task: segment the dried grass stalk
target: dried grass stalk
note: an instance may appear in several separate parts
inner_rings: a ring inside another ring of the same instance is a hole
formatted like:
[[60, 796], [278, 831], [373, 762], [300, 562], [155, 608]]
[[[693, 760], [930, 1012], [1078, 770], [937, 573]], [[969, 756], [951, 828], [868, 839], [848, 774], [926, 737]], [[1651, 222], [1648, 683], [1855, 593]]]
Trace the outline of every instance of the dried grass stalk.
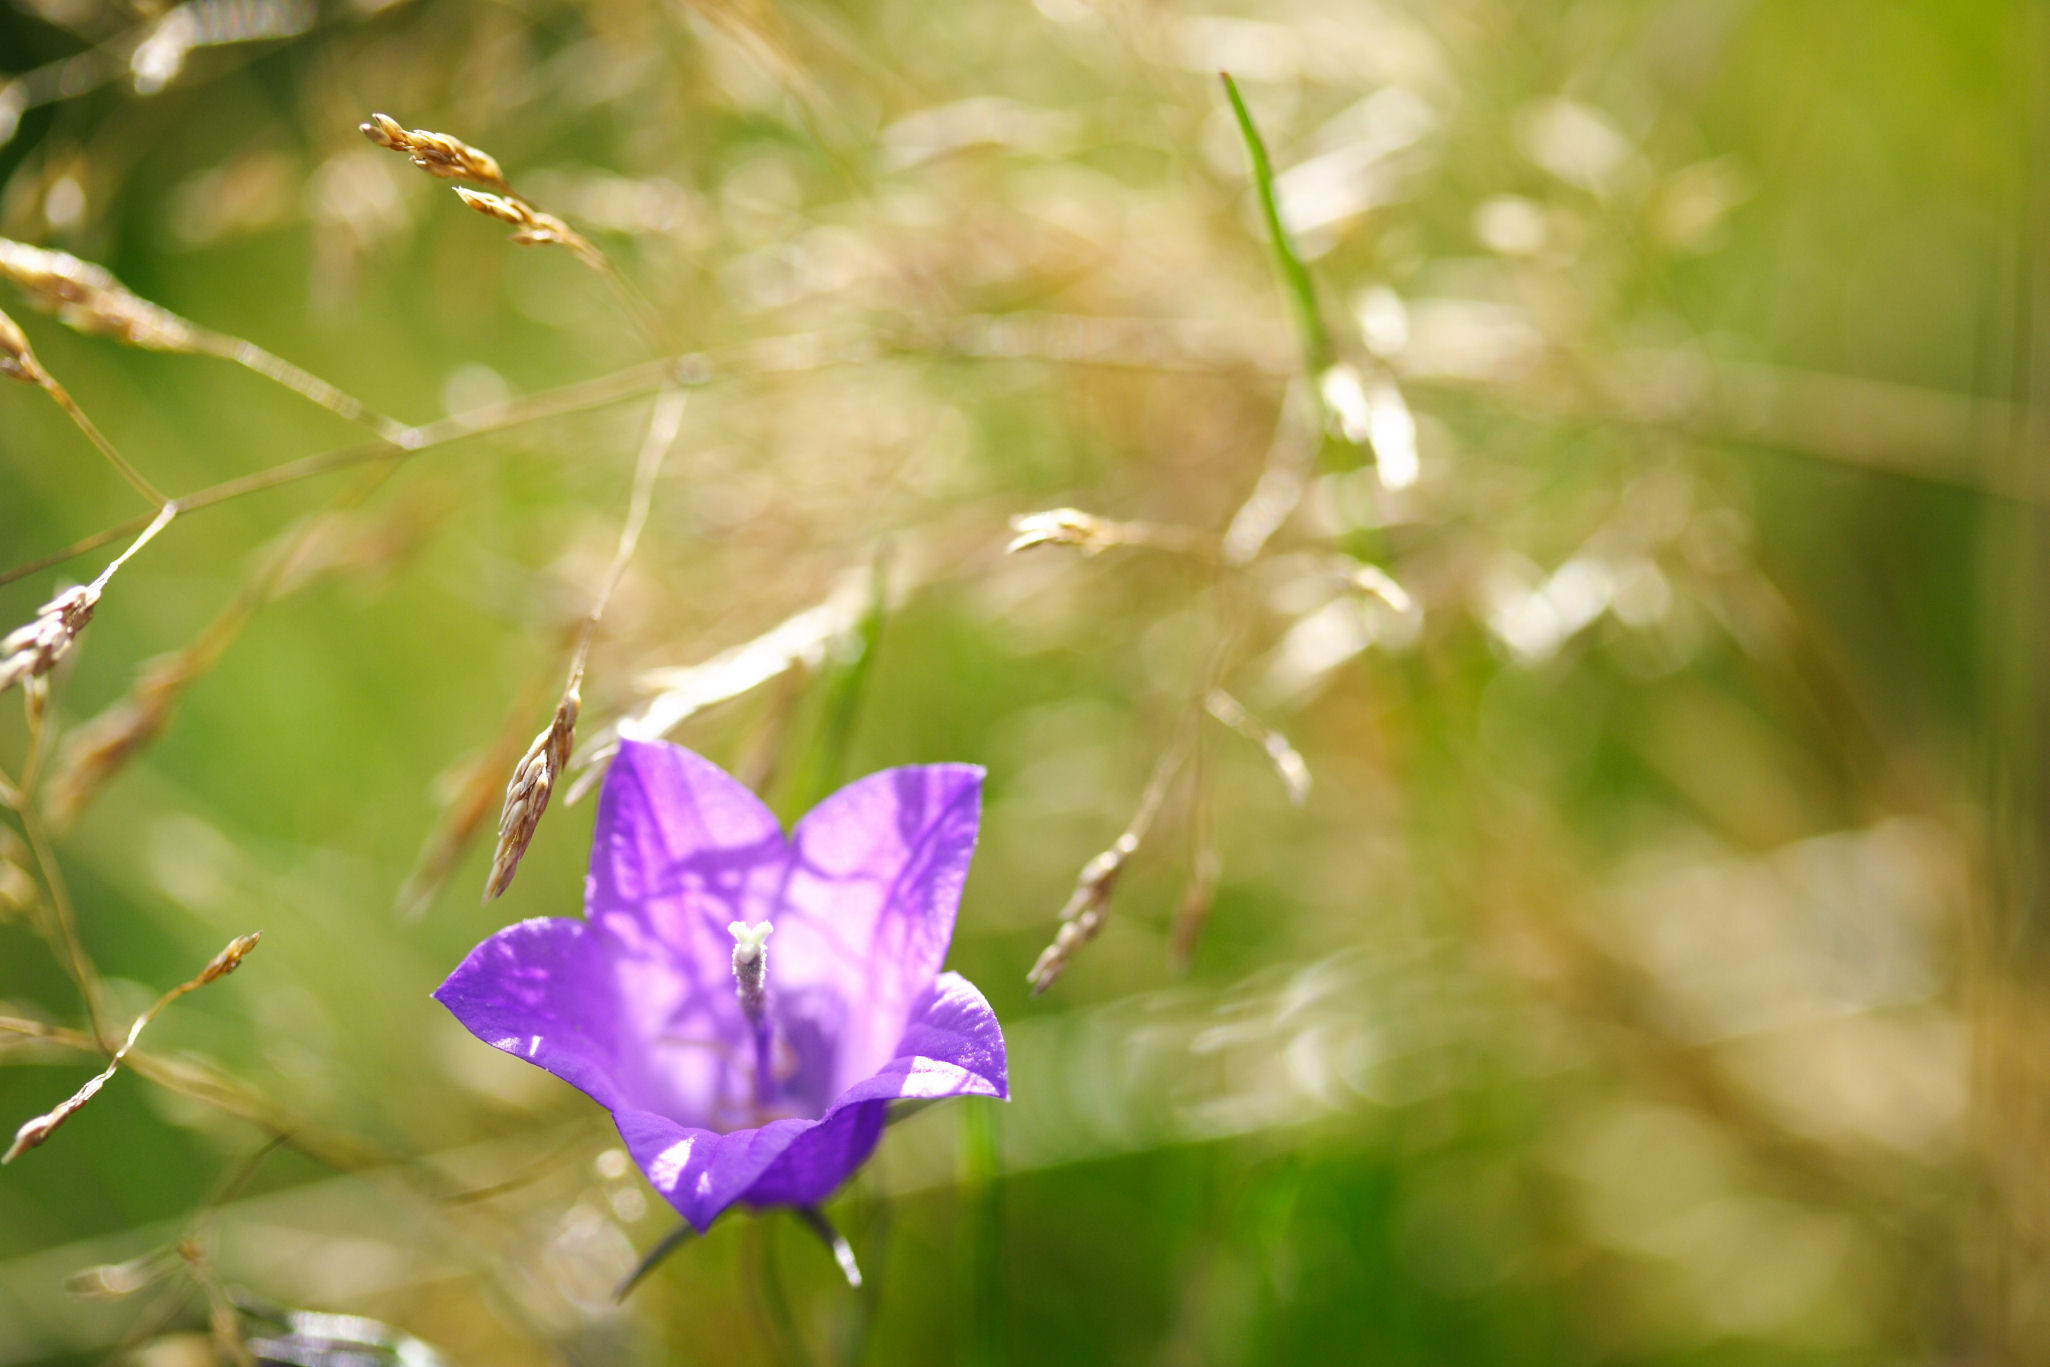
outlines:
[[1205, 701], [1206, 710], [1216, 719], [1261, 747], [1281, 779], [1292, 803], [1301, 806], [1307, 799], [1313, 781], [1303, 757], [1284, 735], [1255, 718], [1236, 698], [1221, 689], [1211, 689]]
[[374, 113], [359, 128], [368, 139], [379, 146], [408, 155], [414, 164], [431, 175], [441, 179], [473, 181], [508, 195], [513, 193], [496, 160], [488, 154], [450, 135], [423, 130], [408, 130], [384, 113]]
[[386, 461], [365, 473], [323, 513], [301, 521], [272, 542], [263, 565], [190, 645], [145, 664], [126, 696], [103, 713], [77, 728], [65, 740], [46, 790], [49, 818], [60, 827], [69, 824], [98, 789], [161, 733], [182, 693], [215, 665], [263, 604], [287, 591], [305, 586], [324, 565], [347, 567], [349, 562], [332, 554], [333, 528], [343, 512], [362, 500], [388, 476], [397, 457], [388, 453]]
[[[366, 425], [396, 444], [409, 445], [412, 428], [375, 412], [331, 384], [245, 340], [211, 331], [133, 293], [105, 268], [63, 252], [0, 238], [0, 276], [19, 286], [30, 303], [77, 330], [143, 349], [217, 357], [237, 363], [355, 422]], [[0, 351], [7, 347], [6, 329], [0, 329]], [[47, 377], [35, 381], [49, 388]]]
[[574, 731], [581, 704], [580, 689], [593, 636], [634, 551], [650, 510], [654, 484], [666, 455], [679, 434], [687, 391], [671, 387], [658, 396], [638, 455], [629, 507], [606, 578], [580, 628], [564, 692], [549, 727], [536, 737], [509, 781], [483, 900], [499, 897], [509, 886], [558, 782], [565, 774], [574, 743]]
[[212, 643], [175, 652], [144, 664], [129, 692], [116, 704], [75, 728], [65, 739], [46, 790], [45, 803], [50, 821], [59, 831], [68, 828], [96, 792], [163, 732], [181, 695], [220, 655]]
[[10, 317], [0, 312], [0, 374], [40, 387], [57, 403], [127, 481], [146, 497], [161, 507], [169, 500], [126, 461], [36, 357], [24, 332]]
[[515, 227], [512, 240], [523, 245], [562, 245], [587, 258], [603, 260], [595, 247], [560, 218], [542, 211], [517, 196], [496, 194], [457, 186], [455, 192], [465, 205], [477, 212]]
[[522, 754], [519, 742], [531, 713], [541, 704], [545, 685], [552, 683], [552, 668], [548, 680], [535, 680], [522, 689], [508, 719], [489, 748], [466, 765], [450, 785], [440, 822], [423, 847], [395, 902], [402, 919], [413, 921], [426, 912], [448, 881], [462, 855], [495, 806], [502, 805], [500, 775], [517, 766]]
[[41, 606], [35, 619], [0, 639], [0, 691], [22, 681], [49, 673], [70, 649], [80, 632], [90, 621], [99, 596], [87, 586], [74, 586]]
[[145, 1027], [171, 1002], [234, 971], [261, 940], [261, 930], [235, 938], [192, 979], [165, 993], [133, 1023], [122, 1045], [115, 1051], [107, 1067], [54, 1109], [22, 1124], [9, 1148], [0, 1157], [0, 1165], [11, 1163], [23, 1153], [45, 1142], [55, 1130], [84, 1105], [114, 1076], [133, 1048]]
[[1192, 529], [1145, 523], [1114, 521], [1070, 507], [1011, 517], [1010, 526], [1014, 536], [1005, 548], [1007, 555], [1046, 545], [1075, 545], [1084, 556], [1093, 556], [1119, 546], [1146, 547], [1199, 554], [1214, 551], [1213, 538]]
[[62, 252], [0, 238], [0, 277], [15, 283], [35, 306], [77, 330], [147, 349], [180, 352], [200, 350], [200, 328], [131, 292], [104, 268]]
[[177, 512], [177, 504], [166, 503], [137, 539], [89, 584], [67, 589], [42, 606], [35, 619], [0, 639], [0, 692], [18, 683], [46, 676], [67, 653], [91, 619], [105, 587], [119, 568], [170, 522]]
[[1140, 838], [1129, 829], [1109, 848], [1086, 863], [1072, 894], [1060, 913], [1061, 923], [1053, 941], [1042, 952], [1026, 977], [1034, 996], [1042, 995], [1059, 978], [1071, 956], [1099, 933], [1106, 917], [1107, 905], [1128, 859], [1138, 848]]
[[486, 884], [484, 901], [497, 898], [508, 888], [546, 810], [555, 787], [566, 770], [574, 740], [575, 727], [581, 704], [579, 691], [573, 687], [561, 698], [550, 724], [536, 738], [516, 768], [507, 787], [498, 830], [498, 838]]
[[567, 248], [603, 278], [642, 336], [658, 352], [674, 351], [674, 343], [663, 320], [615, 269], [602, 251], [565, 221], [537, 207], [514, 191], [494, 158], [452, 136], [423, 130], [408, 130], [385, 114], [375, 113], [359, 128], [376, 145], [407, 154], [416, 166], [441, 179], [473, 182], [488, 188], [481, 191], [458, 185], [454, 191], [470, 209], [514, 227], [513, 241], [522, 245], [559, 245]]
[[1109, 901], [1127, 864], [1149, 832], [1193, 739], [1193, 729], [1185, 727], [1181, 736], [1160, 756], [1130, 823], [1109, 848], [1092, 858], [1083, 868], [1071, 896], [1060, 912], [1060, 925], [1052, 942], [1038, 957], [1026, 978], [1034, 997], [1041, 995], [1057, 981], [1073, 954], [1097, 936], [1107, 917]]

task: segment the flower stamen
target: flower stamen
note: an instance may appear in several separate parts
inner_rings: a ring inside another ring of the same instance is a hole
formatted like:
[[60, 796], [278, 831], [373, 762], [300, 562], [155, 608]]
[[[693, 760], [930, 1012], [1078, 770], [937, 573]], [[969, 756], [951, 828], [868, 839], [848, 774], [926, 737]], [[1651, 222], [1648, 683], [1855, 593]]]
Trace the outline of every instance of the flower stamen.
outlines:
[[767, 988], [767, 961], [766, 940], [774, 927], [767, 921], [750, 924], [736, 920], [727, 926], [735, 941], [731, 960], [739, 1005], [751, 1028], [754, 1048], [755, 1105], [759, 1109], [767, 1109], [773, 1086], [771, 1069], [772, 1035], [766, 1012]]
[[774, 927], [767, 921], [751, 924], [737, 921], [729, 924], [728, 928], [735, 940], [732, 956], [732, 967], [736, 983], [736, 993], [742, 1009], [750, 1021], [759, 1020], [765, 1008], [767, 963], [766, 940]]

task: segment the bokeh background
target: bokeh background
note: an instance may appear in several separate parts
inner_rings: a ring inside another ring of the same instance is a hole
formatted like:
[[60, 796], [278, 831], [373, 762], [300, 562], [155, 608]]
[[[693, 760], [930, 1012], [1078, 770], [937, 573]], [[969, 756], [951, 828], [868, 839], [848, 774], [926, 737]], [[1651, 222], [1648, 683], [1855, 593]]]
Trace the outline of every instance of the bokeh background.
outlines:
[[[610, 402], [223, 502], [180, 519], [120, 573], [54, 685], [38, 803], [117, 1024], [251, 929], [266, 937], [239, 973], [172, 1004], [142, 1038], [157, 1077], [126, 1069], [46, 1144], [0, 1172], [0, 1363], [234, 1361], [232, 1297], [379, 1319], [457, 1363], [1999, 1363], [2050, 1357], [2050, 958], [2039, 878], [2044, 342], [2029, 305], [2045, 228], [2037, 100], [2050, 30], [2029, 0], [1910, 5], [1859, 0], [1322, 0], [1234, 6], [1167, 0], [609, 0], [605, 3], [13, 0], [0, 14], [0, 233], [102, 262], [143, 297], [287, 358], [409, 424], [627, 371], [659, 353], [569, 252], [521, 245], [356, 128], [374, 109], [489, 149], [525, 194], [586, 232], [657, 312], [695, 385], [640, 548], [598, 635], [585, 688], [584, 753], [652, 702], [686, 713], [670, 734], [746, 776], [788, 817], [833, 783], [891, 763], [966, 759], [989, 767], [987, 818], [950, 960], [990, 996], [1010, 1036], [1014, 1102], [940, 1105], [906, 1118], [831, 1210], [869, 1273], [856, 1293], [794, 1220], [734, 1215], [615, 1305], [613, 1286], [673, 1225], [591, 1102], [471, 1039], [426, 995], [476, 940], [515, 918], [576, 912], [593, 804], [557, 801], [504, 900], [478, 905], [499, 792], [548, 710], [616, 536], [654, 383], [638, 370]], [[4, 292], [44, 362], [134, 465], [175, 494], [367, 439], [344, 420], [219, 359], [145, 352], [71, 331]], [[53, 403], [17, 384], [0, 393], [0, 568], [28, 564], [144, 509]], [[79, 1028], [80, 993], [45, 940], [45, 874], [12, 835], [0, 839], [0, 1017]], [[1233, 70], [1275, 158], [1278, 200], [1313, 282], [1340, 378], [1312, 385], [1217, 70]], [[1162, 800], [1092, 942], [1038, 999], [1024, 983], [1085, 863], [1124, 831], [1157, 774]], [[100, 1061], [17, 1028], [0, 1039], [0, 1121], [9, 1129], [69, 1095]], [[0, 586], [0, 627], [100, 569], [112, 545]], [[1094, 542], [1005, 553], [1012, 518], [1064, 506], [1095, 514]], [[142, 707], [156, 731], [117, 767], [76, 744]], [[30, 734], [14, 695], [0, 709], [0, 771], [21, 778]], [[1277, 525], [1224, 539], [1258, 486]], [[1213, 688], [1243, 704], [1249, 737], [1203, 711]]]

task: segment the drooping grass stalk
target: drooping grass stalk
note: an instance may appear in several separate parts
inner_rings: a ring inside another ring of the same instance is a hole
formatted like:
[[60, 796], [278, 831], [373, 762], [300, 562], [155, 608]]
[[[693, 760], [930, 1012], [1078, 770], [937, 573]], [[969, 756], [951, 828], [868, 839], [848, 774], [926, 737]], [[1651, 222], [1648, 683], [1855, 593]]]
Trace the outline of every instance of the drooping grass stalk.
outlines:
[[92, 1041], [100, 1052], [111, 1055], [115, 1046], [101, 1006], [101, 984], [95, 967], [85, 951], [78, 930], [74, 904], [40, 813], [33, 802], [24, 800], [16, 812], [29, 843], [48, 894], [47, 907], [50, 914], [48, 931], [81, 995], [91, 1032]]
[[89, 418], [64, 387], [53, 378], [45, 375], [39, 385], [58, 405], [124, 479], [146, 498], [161, 508], [169, 502], [168, 497], [126, 460], [112, 443]]
[[613, 594], [635, 550], [650, 509], [655, 481], [680, 431], [687, 391], [673, 386], [658, 397], [638, 455], [629, 506], [612, 561], [592, 605], [579, 627], [565, 686], [549, 725], [537, 736], [513, 772], [501, 811], [498, 838], [484, 892], [485, 902], [504, 894], [556, 789], [566, 775], [582, 704], [581, 687], [591, 642]]
[[[234, 362], [400, 445], [407, 444], [412, 428], [374, 411], [335, 386], [241, 338], [209, 330], [135, 293], [104, 267], [64, 252], [0, 237], [0, 275], [18, 287], [29, 302], [77, 331], [144, 350], [216, 357]], [[123, 464], [46, 375], [38, 378], [116, 463]]]
[[243, 339], [200, 330], [195, 351], [230, 360], [356, 423], [374, 430], [382, 439], [401, 447], [411, 447], [418, 429], [376, 411], [329, 382]]
[[143, 1030], [170, 1004], [185, 995], [234, 972], [262, 937], [260, 931], [235, 938], [191, 979], [165, 992], [133, 1022], [122, 1043], [111, 1055], [107, 1067], [51, 1111], [35, 1117], [20, 1127], [11, 1145], [0, 1156], [0, 1165], [11, 1163], [23, 1153], [44, 1143], [56, 1129], [88, 1102], [114, 1076], [136, 1044]]

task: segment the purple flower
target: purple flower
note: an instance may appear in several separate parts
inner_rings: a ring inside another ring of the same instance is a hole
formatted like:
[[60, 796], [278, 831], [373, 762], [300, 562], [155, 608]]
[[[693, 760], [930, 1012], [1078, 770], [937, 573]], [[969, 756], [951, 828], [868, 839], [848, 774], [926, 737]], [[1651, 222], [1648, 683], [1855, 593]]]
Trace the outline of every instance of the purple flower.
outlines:
[[625, 741], [602, 788], [582, 919], [536, 918], [506, 928], [477, 946], [434, 995], [478, 1038], [569, 1081], [611, 1111], [628, 1149], [651, 1183], [701, 1232], [731, 1204], [810, 1206], [832, 1193], [876, 1148], [889, 1101], [971, 1095], [1008, 1098], [1005, 1043], [992, 1009], [973, 984], [941, 968], [978, 831], [982, 770], [968, 765], [913, 766], [871, 774], [827, 798], [788, 835], [755, 795], [711, 763], [674, 745]]

